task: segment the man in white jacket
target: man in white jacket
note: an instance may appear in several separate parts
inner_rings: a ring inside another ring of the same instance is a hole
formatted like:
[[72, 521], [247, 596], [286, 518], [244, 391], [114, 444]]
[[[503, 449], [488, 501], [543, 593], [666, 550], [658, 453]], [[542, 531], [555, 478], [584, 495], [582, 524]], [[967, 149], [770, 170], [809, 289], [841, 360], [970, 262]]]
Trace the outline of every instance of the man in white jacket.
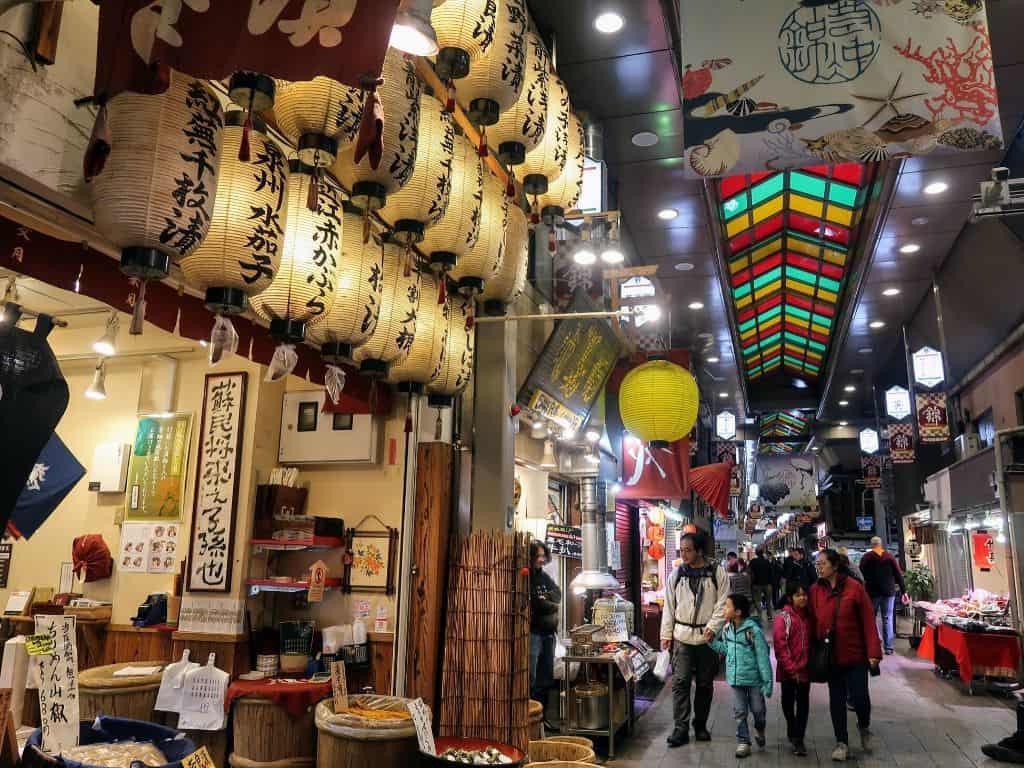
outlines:
[[[725, 567], [706, 558], [707, 538], [704, 533], [690, 533], [683, 536], [679, 547], [683, 563], [672, 575], [667, 586], [660, 634], [662, 650], [673, 650], [673, 703], [675, 727], [667, 741], [671, 748], [689, 743], [689, 725], [692, 713], [696, 741], [710, 741], [707, 723], [712, 701], [714, 680], [718, 667], [718, 657], [708, 644], [725, 624], [725, 606], [729, 584]], [[691, 707], [691, 686], [696, 683], [696, 691]]]

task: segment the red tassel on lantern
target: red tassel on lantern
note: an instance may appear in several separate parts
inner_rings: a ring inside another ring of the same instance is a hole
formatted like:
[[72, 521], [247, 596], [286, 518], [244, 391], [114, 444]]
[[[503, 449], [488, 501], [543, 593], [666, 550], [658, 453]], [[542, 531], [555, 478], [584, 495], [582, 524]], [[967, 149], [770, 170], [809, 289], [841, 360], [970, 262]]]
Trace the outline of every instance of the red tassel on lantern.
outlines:
[[238, 160], [241, 162], [249, 162], [250, 158], [250, 141], [249, 136], [252, 125], [251, 112], [247, 112], [246, 119], [243, 125], [243, 130], [238, 153]]
[[315, 213], [318, 209], [318, 182], [319, 168], [316, 168], [310, 176], [310, 184], [307, 193], [307, 198], [306, 202], [308, 210]]
[[405, 256], [405, 265], [403, 275], [406, 278], [410, 277], [412, 272], [412, 268], [413, 256], [411, 243], [407, 245]]
[[446, 277], [442, 274], [439, 278], [438, 305], [444, 305], [447, 299], [446, 284]]
[[447, 81], [447, 96], [445, 104], [445, 111], [450, 114], [454, 113], [456, 101], [456, 92], [453, 80], [450, 77]]
[[112, 139], [107, 116], [107, 108], [105, 102], [98, 111], [87, 148], [83, 160], [83, 170], [85, 181], [90, 181], [101, 173], [105, 165], [106, 160], [110, 153]]
[[549, 252], [554, 253], [557, 251], [557, 241], [555, 231], [553, 227], [549, 228], [548, 243], [548, 248]]
[[485, 159], [488, 155], [488, 149], [486, 141], [486, 127], [481, 127], [478, 148], [478, 156]]
[[511, 199], [515, 199], [516, 195], [515, 178], [510, 164], [507, 170], [506, 196]]

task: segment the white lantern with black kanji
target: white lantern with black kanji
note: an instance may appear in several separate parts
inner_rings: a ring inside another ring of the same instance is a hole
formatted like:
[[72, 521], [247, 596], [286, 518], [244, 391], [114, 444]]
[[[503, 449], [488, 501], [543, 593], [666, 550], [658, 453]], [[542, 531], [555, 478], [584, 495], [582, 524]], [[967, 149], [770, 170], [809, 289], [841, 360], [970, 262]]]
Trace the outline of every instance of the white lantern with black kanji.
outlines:
[[391, 364], [388, 371], [388, 381], [398, 385], [398, 391], [421, 392], [423, 387], [429, 383], [435, 370], [440, 363], [443, 348], [444, 302], [439, 303], [438, 298], [440, 294], [439, 278], [426, 270], [420, 277], [420, 299], [417, 313], [415, 335], [407, 355], [402, 359]]
[[381, 217], [392, 225], [395, 239], [402, 244], [417, 243], [423, 239], [425, 231], [443, 216], [449, 203], [455, 138], [453, 119], [430, 93], [423, 93], [420, 97], [419, 135], [417, 139], [414, 169], [406, 184], [388, 198], [387, 203], [380, 211]]
[[278, 145], [266, 135], [266, 125], [258, 118], [253, 119], [249, 136], [251, 151], [249, 161], [241, 161], [238, 156], [245, 131], [246, 113], [240, 109], [227, 113], [223, 130], [222, 157], [218, 178], [216, 199], [208, 234], [198, 248], [179, 262], [187, 284], [204, 292], [206, 306], [212, 312], [229, 315], [245, 311], [248, 297], [260, 293], [269, 286], [280, 264], [287, 216], [286, 201], [287, 161]]
[[537, 197], [537, 202], [541, 208], [541, 214], [545, 221], [561, 221], [566, 210], [571, 209], [577, 202], [582, 190], [584, 158], [584, 142], [582, 122], [574, 113], [570, 112], [566, 162], [561, 174], [553, 180], [549, 181], [547, 192]]
[[486, 52], [493, 43], [498, 10], [494, 0], [451, 0], [433, 8], [431, 16], [431, 24], [435, 31], [439, 47], [435, 69], [442, 81], [464, 78], [469, 72], [473, 62]]
[[334, 163], [340, 151], [355, 140], [360, 124], [366, 94], [363, 90], [345, 85], [331, 78], [318, 76], [308, 81], [277, 81], [277, 93], [274, 112], [278, 127], [292, 145], [296, 147], [298, 157], [303, 163], [316, 167], [328, 167]]
[[249, 160], [250, 148], [250, 132], [253, 126], [253, 118], [258, 114], [270, 111], [275, 104], [276, 84], [272, 77], [254, 71], [237, 71], [230, 78], [228, 88], [228, 97], [245, 111], [245, 119], [241, 141], [238, 148], [238, 159], [245, 161]]
[[529, 262], [529, 228], [526, 215], [518, 204], [510, 202], [508, 206], [508, 214], [502, 263], [496, 275], [485, 283], [483, 290], [476, 298], [483, 304], [488, 314], [504, 314], [506, 305], [518, 298], [525, 286]]
[[440, 408], [451, 407], [456, 396], [463, 392], [472, 377], [475, 333], [474, 328], [474, 303], [473, 299], [453, 294], [445, 305], [444, 316], [444, 342], [440, 361], [433, 374], [428, 389], [428, 403], [431, 407]]
[[[114, 96], [103, 109], [110, 136], [110, 151], [103, 170], [90, 181], [97, 230], [121, 250], [121, 271], [144, 282], [168, 276], [171, 261], [189, 256], [207, 235], [215, 205], [220, 162], [223, 115], [218, 98], [204, 82], [172, 70], [168, 87], [162, 94], [148, 95], [127, 91]], [[144, 306], [144, 292], [137, 299], [137, 307]], [[141, 333], [141, 313], [137, 321]]]
[[488, 129], [487, 137], [490, 144], [497, 147], [499, 160], [505, 166], [518, 166], [525, 162], [526, 154], [542, 143], [547, 123], [550, 58], [546, 47], [537, 33], [531, 29], [527, 32], [524, 85], [518, 98], [512, 106], [501, 114], [496, 124]]
[[[287, 189], [288, 211], [281, 262], [277, 274], [265, 290], [249, 300], [253, 309], [262, 318], [269, 321], [271, 336], [285, 343], [298, 343], [304, 340], [306, 323], [331, 311], [335, 296], [335, 280], [343, 228], [341, 191], [332, 178], [297, 160], [289, 162], [289, 173]], [[309, 186], [317, 184], [316, 209], [311, 211], [307, 203], [310, 198]]]
[[353, 349], [369, 340], [376, 327], [381, 306], [383, 282], [382, 245], [372, 238], [363, 241], [363, 212], [345, 200], [343, 204], [341, 248], [336, 272], [334, 299], [331, 310], [308, 323], [307, 336], [320, 346], [322, 359], [328, 363], [352, 362]]
[[447, 272], [453, 268], [459, 259], [472, 249], [479, 235], [485, 170], [474, 146], [460, 135], [455, 137], [451, 177], [451, 186], [448, 205], [443, 215], [433, 226], [426, 230], [420, 249], [427, 257], [432, 270], [438, 273]]
[[497, 274], [502, 264], [505, 238], [504, 233], [507, 220], [508, 199], [499, 179], [485, 169], [479, 231], [476, 242], [458, 261], [449, 273], [451, 278], [456, 281], [458, 291], [467, 296], [474, 296], [483, 290], [487, 281]]
[[386, 117], [383, 123], [382, 152], [374, 166], [373, 152], [368, 152], [357, 162], [355, 158], [357, 147], [353, 145], [343, 150], [334, 165], [333, 172], [350, 193], [351, 202], [365, 211], [376, 211], [385, 205], [388, 195], [396, 192], [406, 184], [412, 176], [415, 162], [419, 129], [421, 84], [412, 62], [395, 49], [389, 49], [385, 57], [382, 72], [384, 83], [376, 89]]
[[379, 378], [386, 376], [389, 365], [403, 360], [410, 350], [417, 330], [417, 317], [420, 301], [420, 273], [413, 268], [407, 275], [405, 269], [405, 247], [392, 242], [385, 242], [383, 246], [383, 281], [380, 313], [373, 333], [367, 341], [355, 349], [353, 358], [360, 366], [360, 371], [370, 377]]
[[568, 152], [570, 104], [568, 91], [563, 81], [553, 72], [549, 72], [546, 120], [544, 135], [540, 144], [534, 149], [527, 152], [524, 164], [519, 170], [522, 178], [524, 191], [527, 195], [535, 197], [547, 192], [549, 183], [559, 177], [565, 165]]

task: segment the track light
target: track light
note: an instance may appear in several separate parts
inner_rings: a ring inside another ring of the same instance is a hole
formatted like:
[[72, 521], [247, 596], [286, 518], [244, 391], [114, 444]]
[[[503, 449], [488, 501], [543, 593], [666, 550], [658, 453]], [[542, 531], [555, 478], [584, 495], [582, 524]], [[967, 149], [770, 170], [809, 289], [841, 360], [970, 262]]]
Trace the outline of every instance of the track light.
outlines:
[[106, 399], [107, 395], [105, 388], [105, 361], [101, 358], [97, 364], [92, 382], [85, 392], [85, 397], [94, 400], [101, 400]]
[[104, 333], [92, 346], [94, 351], [99, 355], [106, 357], [113, 356], [116, 352], [116, 343], [119, 326], [119, 319], [116, 312], [112, 312], [108, 319]]
[[439, 46], [435, 32], [431, 24], [431, 14], [432, 4], [431, 0], [403, 0], [396, 15], [389, 42], [390, 46], [405, 53], [421, 56], [432, 56], [438, 54]]

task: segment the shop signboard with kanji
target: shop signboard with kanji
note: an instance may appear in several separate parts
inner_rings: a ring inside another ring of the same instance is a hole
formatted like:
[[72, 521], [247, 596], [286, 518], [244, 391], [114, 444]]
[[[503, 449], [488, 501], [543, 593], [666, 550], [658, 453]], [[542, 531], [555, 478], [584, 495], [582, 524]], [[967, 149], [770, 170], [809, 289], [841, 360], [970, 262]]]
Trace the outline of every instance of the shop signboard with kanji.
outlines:
[[889, 417], [898, 421], [905, 419], [911, 413], [910, 392], [905, 388], [897, 385], [888, 389], [885, 394], [886, 412]]
[[935, 393], [916, 393], [915, 398], [919, 438], [922, 443], [941, 443], [950, 440], [950, 434], [946, 396], [944, 392]]
[[35, 619], [35, 633], [48, 636], [47, 652], [39, 655], [39, 675], [38, 692], [43, 749], [52, 754], [59, 754], [64, 750], [79, 745], [79, 729], [78, 665], [75, 616], [37, 615]]
[[186, 413], [172, 414], [148, 414], [139, 417], [128, 469], [125, 520], [143, 522], [177, 520], [182, 519], [182, 509], [193, 415]]
[[1002, 131], [985, 3], [979, 0], [836, 0], [826, 3], [788, 0], [688, 0], [678, 4], [681, 10], [684, 172], [692, 178], [850, 162], [869, 162], [910, 155], [945, 155], [996, 149], [1002, 146]]

